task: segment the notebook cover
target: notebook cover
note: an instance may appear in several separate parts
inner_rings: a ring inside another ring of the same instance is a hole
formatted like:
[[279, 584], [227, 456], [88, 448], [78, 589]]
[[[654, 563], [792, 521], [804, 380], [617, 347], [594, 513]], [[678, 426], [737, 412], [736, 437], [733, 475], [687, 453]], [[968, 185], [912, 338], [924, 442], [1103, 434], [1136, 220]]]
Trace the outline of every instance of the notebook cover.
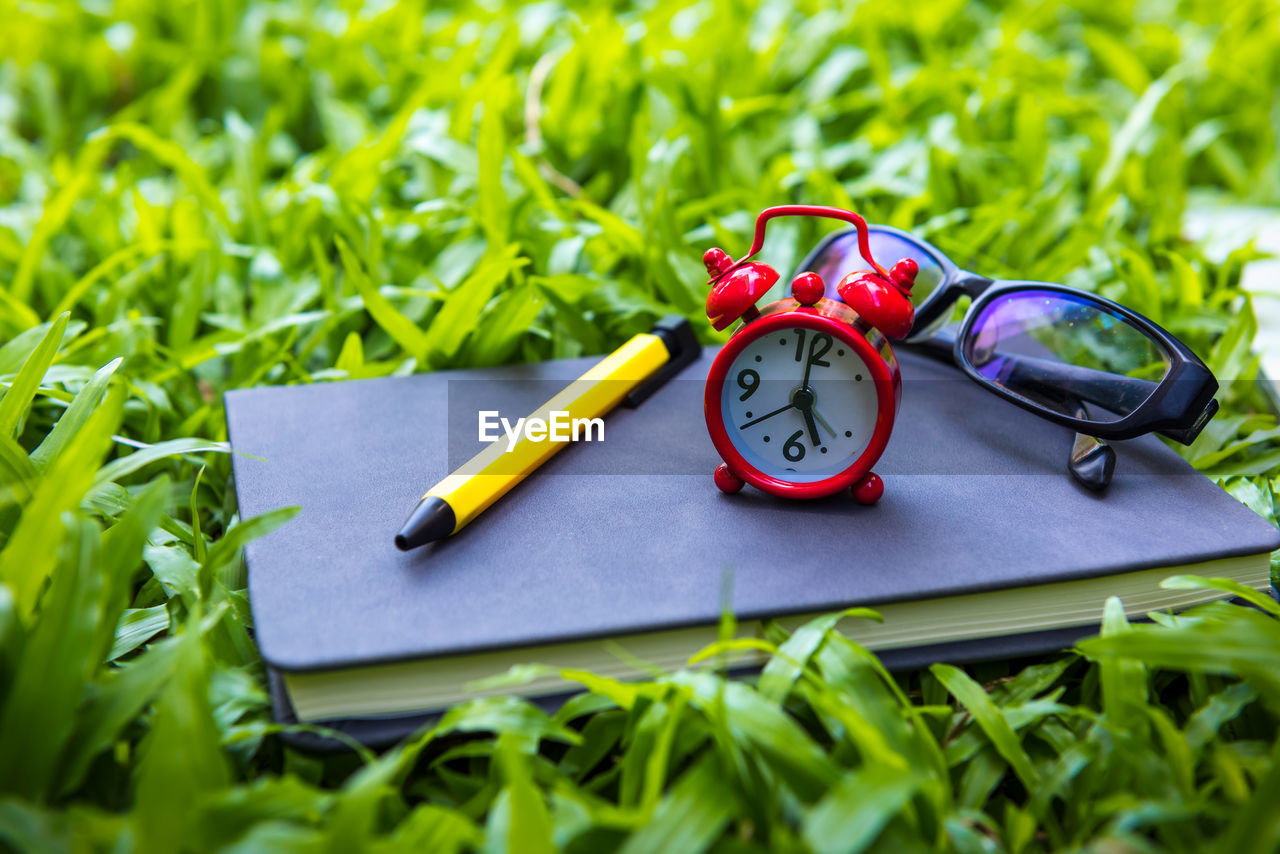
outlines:
[[[479, 449], [476, 410], [496, 409], [513, 418], [529, 413], [598, 358], [391, 378], [233, 391], [225, 397], [236, 489], [243, 519], [290, 504], [303, 508], [293, 520], [245, 549], [255, 630], [264, 661], [277, 670], [320, 670], [712, 623], [719, 617], [726, 574], [729, 606], [743, 620], [984, 591], [1272, 551], [1280, 545], [1280, 532], [1192, 469], [1154, 436], [1120, 443], [1114, 482], [1103, 496], [1082, 489], [1065, 471], [1072, 435], [986, 392], [952, 367], [912, 353], [899, 352], [905, 387], [895, 432], [876, 470], [885, 478], [885, 496], [875, 507], [860, 507], [844, 495], [808, 502], [786, 501], [748, 488], [733, 497], [718, 493], [710, 476], [717, 462], [702, 413], [703, 378], [716, 351], [712, 349], [637, 409], [619, 408], [606, 418], [605, 441], [569, 446], [455, 537], [405, 554], [393, 547], [393, 535], [425, 490]], [[1034, 653], [1070, 644], [1031, 637], [962, 645], [965, 659]]]

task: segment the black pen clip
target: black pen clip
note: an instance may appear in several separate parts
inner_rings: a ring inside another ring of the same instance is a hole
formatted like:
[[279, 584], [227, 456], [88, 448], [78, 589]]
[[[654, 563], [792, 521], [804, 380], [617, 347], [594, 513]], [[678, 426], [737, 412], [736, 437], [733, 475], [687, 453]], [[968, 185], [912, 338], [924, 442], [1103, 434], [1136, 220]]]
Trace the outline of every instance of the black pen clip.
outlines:
[[691, 323], [682, 315], [667, 315], [659, 320], [650, 332], [662, 339], [670, 355], [669, 359], [655, 374], [633, 389], [623, 399], [623, 405], [632, 408], [637, 407], [669, 380], [697, 359], [701, 353], [701, 348]]

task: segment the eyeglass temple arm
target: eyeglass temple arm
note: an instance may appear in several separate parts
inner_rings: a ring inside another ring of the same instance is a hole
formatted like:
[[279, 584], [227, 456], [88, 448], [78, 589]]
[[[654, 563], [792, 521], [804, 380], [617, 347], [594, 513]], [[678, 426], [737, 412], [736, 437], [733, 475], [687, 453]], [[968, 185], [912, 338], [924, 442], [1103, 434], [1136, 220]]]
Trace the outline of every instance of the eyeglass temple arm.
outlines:
[[[995, 357], [1002, 361], [1002, 379], [1006, 382], [1012, 381], [1058, 396], [1065, 393], [1109, 409], [1120, 407], [1121, 411], [1132, 411], [1148, 399], [1159, 383], [1134, 377], [1125, 377], [1108, 372], [1020, 354], [1000, 354]], [[945, 328], [927, 340], [909, 342], [911, 346], [932, 357], [944, 361], [953, 361], [955, 330]], [[1217, 400], [1211, 400], [1190, 427], [1159, 429], [1159, 433], [1184, 444], [1189, 444], [1217, 411]]]
[[996, 353], [991, 361], [999, 361], [1004, 367], [1001, 373], [1006, 383], [1044, 388], [1071, 394], [1083, 400], [1114, 411], [1127, 412], [1134, 410], [1150, 397], [1159, 383], [1142, 379], [1021, 354], [1004, 354]]
[[[1125, 377], [1107, 372], [1026, 355], [996, 353], [991, 361], [1000, 360], [1001, 380], [1035, 387], [1057, 395], [1068, 393], [1082, 399], [1108, 408], [1117, 405], [1131, 411], [1148, 398], [1158, 383], [1137, 378]], [[953, 329], [943, 329], [930, 339], [909, 343], [930, 356], [953, 362], [955, 334]]]
[[[1068, 471], [1077, 482], [1094, 492], [1101, 492], [1110, 484], [1116, 460], [1115, 450], [1102, 439], [1076, 432], [1067, 465]], [[910, 342], [910, 346], [923, 354], [940, 361], [954, 363], [954, 330], [944, 329], [933, 337], [916, 342]], [[1066, 412], [1084, 420], [1088, 416], [1082, 401], [1058, 388], [1049, 388], [1054, 395], [1061, 398]]]
[[[1005, 357], [1013, 367], [1013, 375], [1021, 382], [1075, 394], [1084, 400], [1115, 411], [1130, 412], [1143, 404], [1161, 383], [1033, 357], [1018, 355]], [[1217, 400], [1211, 398], [1188, 427], [1159, 427], [1152, 431], [1189, 446], [1218, 410]]]
[[[1010, 376], [1026, 384], [1073, 393], [1084, 400], [1115, 411], [1126, 412], [1133, 411], [1147, 400], [1161, 383], [1033, 357], [1018, 355], [998, 357], [1005, 359], [1012, 369]], [[1153, 431], [1186, 445], [1191, 444], [1218, 409], [1217, 400], [1210, 398], [1189, 426], [1158, 427]]]

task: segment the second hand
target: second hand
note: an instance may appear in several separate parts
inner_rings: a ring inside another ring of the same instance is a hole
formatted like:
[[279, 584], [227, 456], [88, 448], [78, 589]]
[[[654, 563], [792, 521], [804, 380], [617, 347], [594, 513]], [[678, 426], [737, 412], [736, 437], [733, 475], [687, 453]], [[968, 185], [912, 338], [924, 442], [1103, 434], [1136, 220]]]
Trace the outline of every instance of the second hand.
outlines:
[[752, 426], [765, 420], [788, 410], [796, 406], [792, 403], [789, 404], [764, 415], [756, 418], [740, 426], [739, 430]]
[[834, 439], [836, 435], [834, 430], [818, 411], [815, 406], [810, 408], [818, 422]]

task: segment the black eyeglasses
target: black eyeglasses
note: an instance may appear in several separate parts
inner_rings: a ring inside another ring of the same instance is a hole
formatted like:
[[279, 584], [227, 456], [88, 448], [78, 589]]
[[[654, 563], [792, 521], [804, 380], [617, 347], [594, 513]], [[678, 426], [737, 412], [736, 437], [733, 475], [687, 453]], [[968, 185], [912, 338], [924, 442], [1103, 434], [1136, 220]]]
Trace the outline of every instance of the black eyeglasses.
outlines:
[[[919, 267], [911, 297], [916, 306], [915, 322], [905, 342], [932, 356], [950, 361], [983, 387], [1044, 418], [1078, 431], [1068, 470], [1086, 487], [1102, 490], [1110, 481], [1116, 454], [1103, 440], [1123, 440], [1154, 432], [1189, 445], [1217, 411], [1217, 381], [1206, 365], [1184, 344], [1150, 320], [1110, 300], [1064, 285], [1027, 281], [996, 280], [963, 270], [935, 247], [905, 231], [885, 226], [869, 225], [871, 254], [884, 264], [911, 257]], [[817, 272], [828, 285], [828, 296], [838, 300], [834, 287], [845, 274], [868, 269], [858, 250], [856, 230], [830, 234], [801, 263], [797, 272]], [[945, 325], [962, 295], [973, 300], [958, 327]]]

